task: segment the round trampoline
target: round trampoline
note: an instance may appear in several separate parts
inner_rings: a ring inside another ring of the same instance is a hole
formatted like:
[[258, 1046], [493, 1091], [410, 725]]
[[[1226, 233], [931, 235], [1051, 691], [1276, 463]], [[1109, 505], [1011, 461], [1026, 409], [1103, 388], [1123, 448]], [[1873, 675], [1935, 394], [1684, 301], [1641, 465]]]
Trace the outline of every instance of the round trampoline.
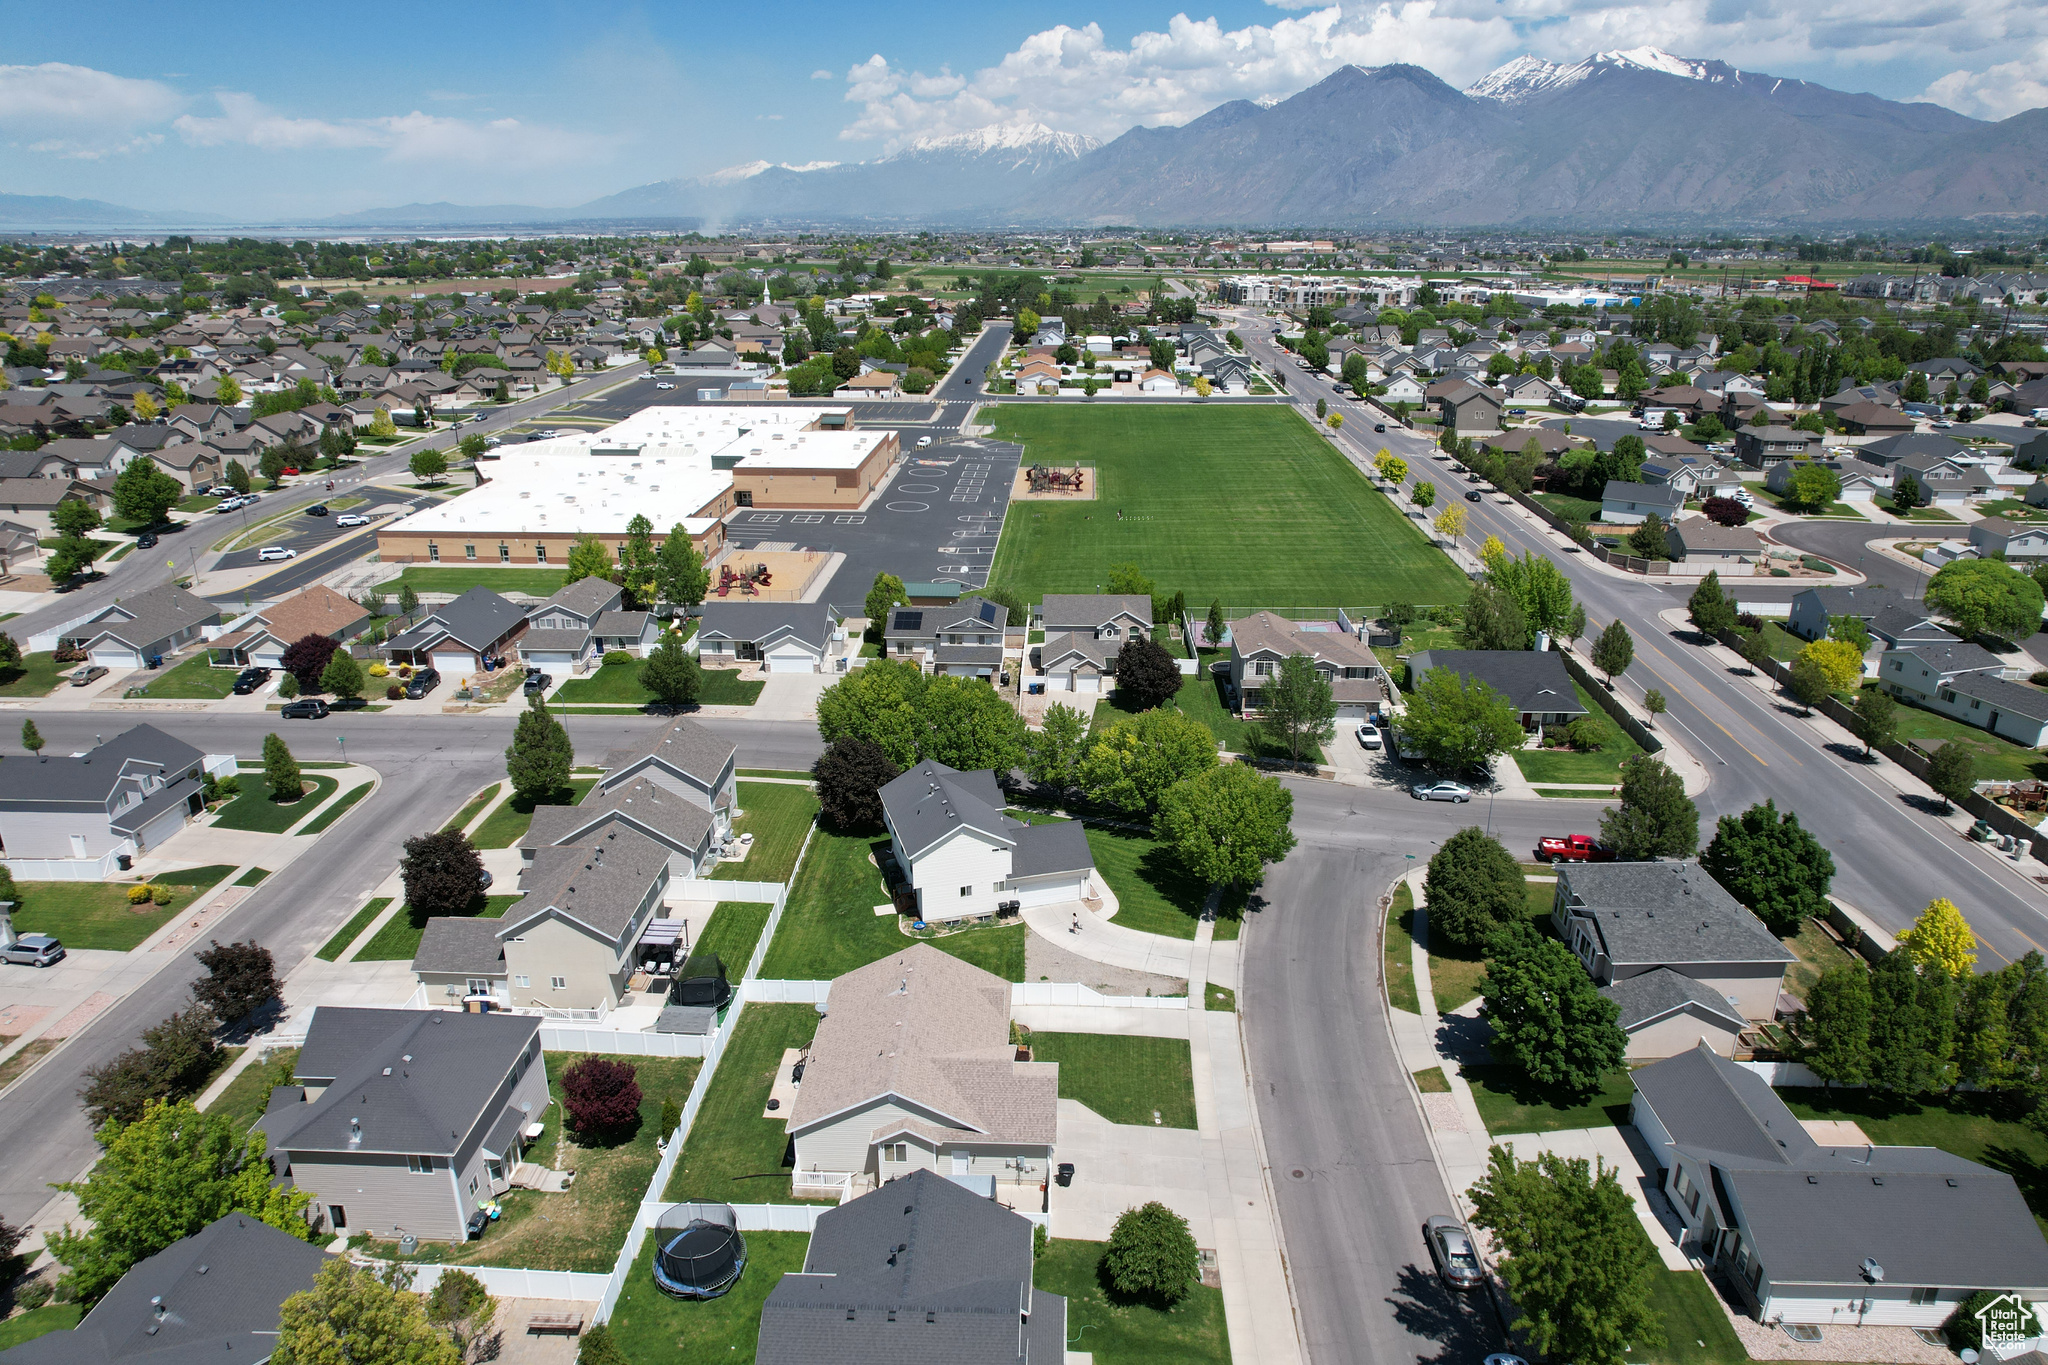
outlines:
[[747, 1252], [732, 1209], [725, 1204], [678, 1204], [664, 1213], [653, 1230], [656, 1247], [652, 1273], [659, 1289], [675, 1298], [710, 1299], [726, 1294], [743, 1272]]

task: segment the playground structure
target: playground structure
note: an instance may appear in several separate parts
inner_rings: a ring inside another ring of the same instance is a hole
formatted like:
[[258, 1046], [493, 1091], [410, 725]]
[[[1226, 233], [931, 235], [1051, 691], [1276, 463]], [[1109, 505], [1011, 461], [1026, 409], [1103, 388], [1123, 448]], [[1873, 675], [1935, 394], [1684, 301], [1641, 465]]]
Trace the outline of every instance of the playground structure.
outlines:
[[1051, 466], [1040, 464], [1018, 467], [1013, 484], [1012, 500], [1093, 500], [1096, 496], [1096, 470], [1092, 465], [1077, 463], [1071, 466]]
[[761, 543], [741, 550], [728, 546], [707, 563], [707, 600], [744, 600], [758, 602], [797, 602], [811, 600], [844, 556], [838, 553], [800, 548], [788, 542]]
[[1034, 493], [1061, 492], [1082, 492], [1084, 480], [1082, 470], [1077, 466], [1072, 469], [1034, 465], [1026, 469], [1030, 491]]
[[721, 565], [719, 580], [715, 589], [716, 595], [723, 598], [736, 591], [745, 596], [759, 596], [762, 590], [772, 585], [773, 573], [766, 563], [758, 562], [742, 566], [737, 570], [730, 564]]

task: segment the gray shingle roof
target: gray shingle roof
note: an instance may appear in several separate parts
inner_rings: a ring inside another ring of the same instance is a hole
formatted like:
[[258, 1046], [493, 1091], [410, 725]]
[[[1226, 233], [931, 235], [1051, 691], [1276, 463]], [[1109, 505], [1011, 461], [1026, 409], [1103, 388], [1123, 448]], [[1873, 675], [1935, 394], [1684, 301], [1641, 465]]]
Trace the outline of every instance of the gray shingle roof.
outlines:
[[1041, 666], [1048, 668], [1069, 655], [1075, 655], [1100, 667], [1107, 667], [1112, 647], [1119, 642], [1095, 639], [1092, 635], [1075, 632], [1049, 634], [1038, 649]]
[[326, 1093], [294, 1114], [273, 1114], [267, 1129], [272, 1150], [340, 1152], [350, 1150], [350, 1120], [361, 1120], [361, 1140], [355, 1150], [380, 1153], [451, 1155], [479, 1123], [498, 1116], [484, 1111], [523, 1051], [536, 1045], [540, 1020], [529, 1016], [318, 1006], [295, 1067], [299, 1080], [330, 1082]]
[[110, 605], [87, 624], [72, 629], [76, 637], [91, 641], [109, 638], [140, 648], [155, 644], [197, 625], [218, 621], [221, 613], [213, 604], [174, 584], [167, 584]]
[[590, 641], [591, 633], [588, 629], [565, 628], [552, 629], [530, 628], [519, 639], [519, 648], [524, 652], [561, 651], [579, 651]]
[[1990, 651], [1973, 643], [1957, 640], [1952, 642], [1935, 642], [1915, 644], [1903, 647], [1904, 652], [1919, 660], [1938, 674], [2002, 670], [2005, 663]]
[[1625, 502], [1665, 506], [1675, 510], [1682, 507], [1686, 499], [1683, 491], [1667, 485], [1649, 484], [1611, 480], [1604, 487], [1602, 497], [1604, 503]]
[[670, 848], [623, 823], [611, 823], [587, 842], [539, 848], [519, 879], [526, 896], [504, 914], [499, 936], [509, 937], [543, 914], [553, 913], [591, 929], [608, 942], [621, 943], [652, 886], [665, 872]]
[[1477, 679], [1505, 695], [1519, 712], [1533, 713], [1586, 714], [1561, 656], [1553, 651], [1477, 651], [1431, 650], [1418, 653], [1410, 659], [1411, 674], [1418, 679], [1437, 666], [1447, 668], [1467, 681]]
[[1094, 864], [1083, 826], [1078, 821], [1052, 821], [1024, 826], [1016, 832], [1009, 875], [1013, 878], [1092, 869]]
[[830, 610], [825, 603], [760, 603], [708, 602], [703, 605], [698, 639], [766, 643], [788, 636], [823, 650], [830, 638], [832, 627]]
[[675, 849], [693, 853], [702, 848], [713, 827], [710, 811], [642, 777], [608, 792], [593, 789], [580, 806], [538, 806], [521, 846], [535, 848], [573, 842], [613, 822], [623, 822]]
[[622, 589], [608, 580], [593, 576], [567, 584], [549, 597], [546, 602], [536, 606], [530, 614], [541, 614], [551, 607], [563, 608], [588, 620], [617, 601], [622, 595]]
[[1148, 596], [1133, 594], [1046, 594], [1042, 600], [1041, 613], [1048, 635], [1062, 631], [1085, 630], [1090, 632], [1126, 613], [1148, 627], [1152, 622], [1152, 602]]
[[650, 614], [643, 611], [625, 611], [613, 609], [602, 612], [593, 625], [593, 633], [606, 638], [637, 638], [643, 633]]
[[501, 920], [473, 917], [434, 917], [427, 920], [412, 966], [413, 972], [458, 973], [481, 976], [503, 974], [505, 966], [499, 932]]
[[80, 757], [50, 757], [0, 764], [0, 809], [29, 810], [66, 806], [105, 806], [124, 771], [153, 773], [171, 782], [202, 762], [202, 751], [145, 723], [124, 731]]
[[[430, 638], [443, 631], [460, 644], [476, 650], [482, 650], [498, 642], [527, 618], [525, 609], [479, 585], [434, 610], [422, 623], [400, 639], [409, 641], [417, 637]], [[389, 643], [392, 648], [414, 647], [395, 639]]]
[[1692, 860], [1559, 865], [1560, 884], [1569, 910], [1592, 918], [1609, 961], [1619, 966], [1714, 962], [1789, 962], [1796, 959], [1756, 917]]
[[883, 786], [879, 793], [892, 830], [904, 846], [898, 851], [911, 860], [958, 828], [972, 828], [997, 841], [1014, 846], [1020, 825], [1002, 814], [1004, 799], [992, 771], [960, 772], [934, 760], [923, 761]]
[[1949, 688], [1962, 696], [1981, 701], [1986, 706], [2038, 721], [2048, 721], [2048, 691], [1986, 674], [1964, 674], [1949, 682]]
[[696, 722], [686, 718], [678, 718], [651, 743], [617, 748], [608, 752], [602, 762], [607, 771], [600, 781], [600, 787], [609, 788], [628, 780], [632, 770], [651, 759], [695, 779], [708, 788], [715, 784], [736, 753], [736, 747]]
[[1691, 1006], [1698, 1007], [1739, 1032], [1748, 1023], [1721, 995], [1694, 979], [1672, 969], [1660, 967], [1654, 970], [1614, 981], [1599, 989], [1602, 994], [1615, 1001], [1620, 1011], [1618, 1022], [1624, 1032], [1632, 1032]]
[[808, 1247], [803, 1272], [787, 1274], [768, 1295], [761, 1313], [756, 1359], [763, 1365], [805, 1365], [826, 1359], [848, 1365], [1034, 1365], [1063, 1360], [1066, 1343], [1066, 1301], [1033, 1287], [1030, 1221], [930, 1171], [918, 1171], [820, 1216]]

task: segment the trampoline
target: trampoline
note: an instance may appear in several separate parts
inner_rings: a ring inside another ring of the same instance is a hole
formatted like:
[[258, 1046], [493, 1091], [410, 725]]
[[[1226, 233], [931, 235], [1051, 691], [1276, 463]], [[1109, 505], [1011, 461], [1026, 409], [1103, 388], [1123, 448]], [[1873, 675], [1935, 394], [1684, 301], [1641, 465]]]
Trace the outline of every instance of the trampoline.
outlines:
[[746, 1246], [736, 1226], [735, 1214], [729, 1205], [693, 1203], [673, 1206], [663, 1214], [652, 1231], [656, 1246], [652, 1274], [659, 1289], [675, 1298], [708, 1299], [725, 1295], [741, 1276], [746, 1262]]
[[676, 970], [669, 992], [671, 1005], [706, 1006], [722, 1008], [731, 1000], [732, 992], [722, 960], [716, 953], [699, 953], [691, 956]]

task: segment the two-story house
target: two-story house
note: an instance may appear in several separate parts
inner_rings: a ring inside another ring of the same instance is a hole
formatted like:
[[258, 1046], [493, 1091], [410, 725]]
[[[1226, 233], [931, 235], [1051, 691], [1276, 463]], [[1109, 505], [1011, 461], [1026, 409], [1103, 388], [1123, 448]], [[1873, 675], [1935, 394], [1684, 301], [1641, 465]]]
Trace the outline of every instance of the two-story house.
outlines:
[[889, 657], [915, 660], [925, 672], [992, 679], [1001, 669], [1009, 608], [978, 596], [968, 596], [949, 607], [892, 607], [884, 628], [884, 647]]
[[1834, 618], [1855, 615], [1872, 637], [1874, 648], [1890, 648], [1904, 645], [1955, 643], [1957, 638], [1925, 611], [1922, 603], [1906, 599], [1897, 589], [1875, 583], [1849, 587], [1816, 587], [1803, 590], [1793, 598], [1786, 630], [1808, 641], [1826, 638]]
[[1082, 827], [1071, 820], [1027, 825], [1004, 815], [1005, 801], [993, 771], [962, 772], [928, 759], [884, 785], [880, 793], [895, 860], [922, 919], [945, 922], [992, 917], [1021, 907], [1082, 899], [1094, 867]]
[[1245, 715], [1260, 711], [1260, 693], [1289, 657], [1304, 654], [1330, 683], [1340, 719], [1357, 721], [1380, 715], [1389, 697], [1384, 670], [1377, 657], [1360, 639], [1330, 623], [1303, 623], [1263, 611], [1230, 623], [1231, 648], [1230, 679]]
[[1960, 641], [1924, 644], [1903, 642], [1880, 655], [1877, 677], [1881, 686], [1895, 697], [1982, 728], [2031, 748], [2048, 743], [2048, 691], [2006, 678], [2007, 666], [1998, 656], [1976, 644]]
[[737, 814], [735, 764], [737, 748], [695, 721], [679, 717], [652, 740], [610, 750], [601, 761], [605, 769], [592, 796], [610, 797], [642, 779], [705, 809], [711, 817], [716, 837], [721, 841], [729, 835], [732, 819]]
[[1735, 452], [1738, 461], [1751, 469], [1767, 471], [1775, 464], [1804, 457], [1823, 441], [1821, 435], [1784, 426], [1744, 426], [1736, 429]]
[[316, 1007], [294, 1066], [294, 1085], [273, 1089], [262, 1125], [277, 1172], [311, 1194], [318, 1214], [332, 1233], [394, 1239], [406, 1233], [428, 1240], [462, 1243], [470, 1215], [508, 1187], [513, 1166], [548, 1116], [550, 1101], [536, 1015], [317, 1006]]
[[519, 656], [526, 665], [548, 668], [571, 668], [597, 654], [596, 627], [601, 617], [622, 607], [624, 589], [601, 577], [591, 576], [569, 583], [527, 612], [526, 628], [517, 641]]
[[208, 766], [232, 765], [232, 759], [212, 760], [198, 749], [145, 723], [131, 728], [79, 755], [40, 756], [0, 765], [0, 856], [9, 859], [101, 860], [153, 850], [203, 811], [202, 778]]
[[1602, 523], [1621, 525], [1638, 525], [1654, 514], [1667, 524], [1676, 518], [1687, 500], [1688, 494], [1681, 486], [1610, 480], [1604, 486], [1599, 517]]
[[2001, 558], [2014, 563], [2038, 563], [2048, 560], [2048, 527], [2017, 523], [2000, 516], [1990, 516], [1971, 523], [1968, 529], [1969, 540], [1983, 558]]
[[1154, 630], [1151, 599], [1147, 596], [1130, 594], [1048, 594], [1043, 600], [1041, 611], [1045, 640], [1036, 648], [1037, 664], [1051, 691], [1098, 692], [1104, 687], [1103, 679], [1113, 675], [1119, 650], [1125, 642], [1149, 638]]

